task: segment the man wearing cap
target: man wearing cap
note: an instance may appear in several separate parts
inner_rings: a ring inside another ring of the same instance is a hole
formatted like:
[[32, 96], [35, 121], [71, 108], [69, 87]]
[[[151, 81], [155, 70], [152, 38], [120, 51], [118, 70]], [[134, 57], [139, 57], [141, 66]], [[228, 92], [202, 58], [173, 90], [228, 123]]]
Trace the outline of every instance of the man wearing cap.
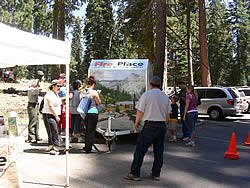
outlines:
[[150, 85], [152, 89], [144, 93], [141, 97], [137, 105], [137, 111], [135, 125], [135, 129], [138, 129], [140, 120], [144, 120], [144, 125], [142, 130], [138, 138], [135, 151], [130, 173], [126, 176], [124, 178], [129, 180], [140, 181], [140, 171], [143, 161], [143, 159], [149, 147], [153, 144], [154, 159], [153, 166], [151, 174], [151, 179], [158, 181], [160, 180], [160, 176], [161, 168], [163, 164], [164, 140], [167, 128], [166, 123], [168, 122], [171, 111], [171, 104], [168, 96], [164, 92], [160, 90], [161, 83], [161, 79], [155, 75], [151, 80]]
[[39, 136], [39, 105], [38, 100], [39, 92], [43, 89], [40, 87], [43, 79], [44, 73], [41, 71], [37, 71], [36, 79], [31, 81], [30, 85], [28, 89], [28, 106], [27, 108], [29, 120], [28, 129], [28, 140], [26, 140], [26, 142], [35, 143], [42, 140]]

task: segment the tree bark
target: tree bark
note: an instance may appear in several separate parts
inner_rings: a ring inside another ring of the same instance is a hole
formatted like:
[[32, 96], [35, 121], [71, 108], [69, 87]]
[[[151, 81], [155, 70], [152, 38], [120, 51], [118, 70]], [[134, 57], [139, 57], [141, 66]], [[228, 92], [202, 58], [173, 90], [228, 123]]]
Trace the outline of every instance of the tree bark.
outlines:
[[190, 15], [191, 9], [190, 4], [190, 0], [186, 0], [186, 8], [187, 24], [187, 49], [188, 65], [189, 81], [190, 84], [194, 85], [193, 74], [192, 57], [192, 42], [191, 25], [191, 19]]
[[[163, 84], [163, 81], [164, 83], [164, 90], [167, 86], [167, 42], [166, 37], [167, 37], [166, 33], [167, 19], [167, 13], [166, 15], [167, 9], [167, 0], [157, 0], [156, 3], [157, 7], [156, 12], [156, 42], [155, 57], [156, 61], [154, 73], [161, 78]], [[164, 76], [163, 74], [164, 72]]]
[[210, 66], [208, 60], [208, 46], [207, 42], [206, 25], [206, 19], [205, 4], [205, 0], [199, 0], [199, 26], [200, 44], [200, 52], [201, 68], [202, 86], [208, 87], [211, 86], [210, 70]]

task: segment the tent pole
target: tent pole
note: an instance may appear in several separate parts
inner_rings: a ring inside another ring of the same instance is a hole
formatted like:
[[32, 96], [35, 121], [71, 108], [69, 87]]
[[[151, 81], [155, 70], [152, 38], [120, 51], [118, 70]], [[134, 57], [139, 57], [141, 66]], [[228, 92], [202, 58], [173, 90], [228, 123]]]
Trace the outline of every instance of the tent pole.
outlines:
[[69, 79], [70, 77], [69, 73], [70, 75], [69, 68], [69, 64], [66, 64], [66, 93], [67, 91], [66, 96], [66, 187], [69, 187], [69, 159], [68, 161], [69, 155]]

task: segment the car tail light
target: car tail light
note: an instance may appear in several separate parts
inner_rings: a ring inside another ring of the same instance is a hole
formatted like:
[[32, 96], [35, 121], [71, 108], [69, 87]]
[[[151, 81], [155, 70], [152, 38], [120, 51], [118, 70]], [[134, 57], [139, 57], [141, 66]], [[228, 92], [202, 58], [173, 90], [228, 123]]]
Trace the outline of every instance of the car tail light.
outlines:
[[228, 104], [233, 105], [234, 105], [234, 100], [233, 99], [229, 99], [227, 100]]

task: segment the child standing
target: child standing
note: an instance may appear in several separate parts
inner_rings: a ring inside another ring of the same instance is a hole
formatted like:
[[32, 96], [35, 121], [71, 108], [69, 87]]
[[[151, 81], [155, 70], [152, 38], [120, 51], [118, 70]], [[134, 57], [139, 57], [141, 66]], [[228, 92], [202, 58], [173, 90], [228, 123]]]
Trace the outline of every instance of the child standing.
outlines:
[[178, 122], [178, 105], [175, 103], [178, 101], [178, 97], [177, 96], [173, 96], [172, 100], [171, 98], [171, 104], [172, 102], [171, 106], [172, 110], [170, 115], [170, 119], [168, 123], [168, 128], [171, 134], [172, 138], [171, 138], [167, 141], [172, 142], [176, 142], [177, 140], [177, 133], [176, 129]]

